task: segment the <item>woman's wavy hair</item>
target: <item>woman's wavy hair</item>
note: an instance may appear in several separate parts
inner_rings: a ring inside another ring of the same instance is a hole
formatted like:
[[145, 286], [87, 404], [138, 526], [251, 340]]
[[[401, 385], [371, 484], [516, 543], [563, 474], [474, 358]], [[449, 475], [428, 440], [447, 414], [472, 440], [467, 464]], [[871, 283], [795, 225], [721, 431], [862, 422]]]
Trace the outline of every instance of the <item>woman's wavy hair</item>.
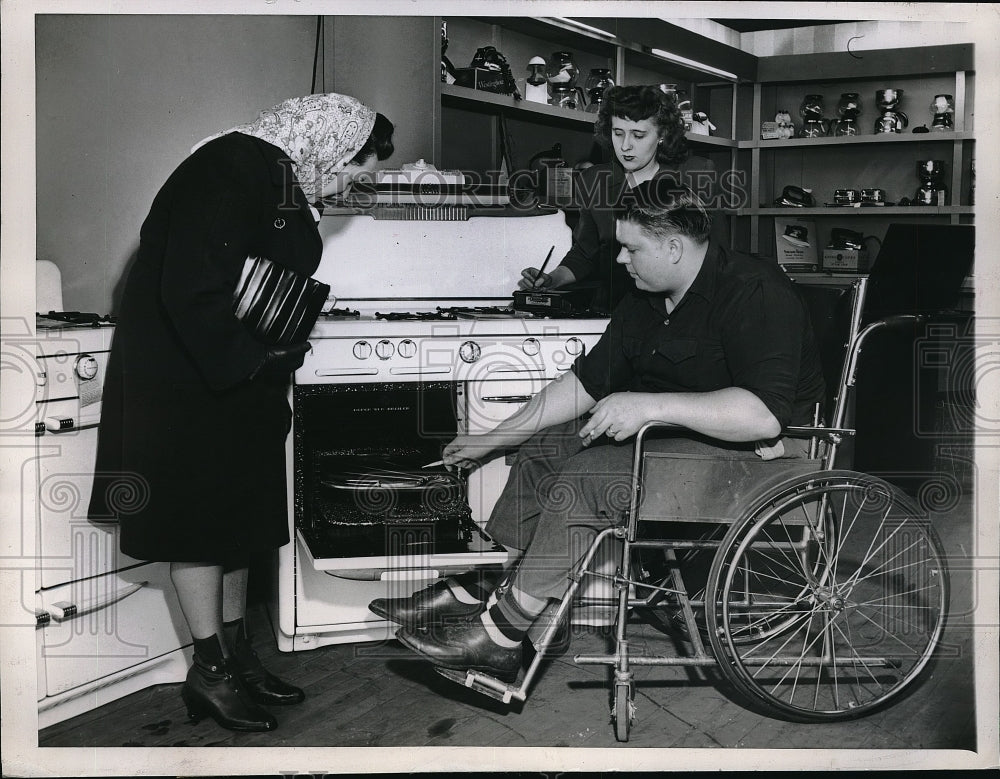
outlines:
[[639, 86], [611, 86], [606, 92], [598, 113], [594, 131], [596, 139], [605, 147], [612, 148], [612, 117], [637, 121], [652, 119], [659, 129], [661, 141], [657, 146], [656, 161], [662, 164], [675, 165], [685, 160], [688, 155], [684, 121], [674, 100], [656, 86], [643, 85]]
[[375, 121], [370, 135], [365, 144], [359, 149], [350, 162], [362, 166], [374, 153], [379, 161], [386, 159], [395, 151], [392, 139], [394, 131], [394, 124], [386, 117], [380, 113], [376, 113]]

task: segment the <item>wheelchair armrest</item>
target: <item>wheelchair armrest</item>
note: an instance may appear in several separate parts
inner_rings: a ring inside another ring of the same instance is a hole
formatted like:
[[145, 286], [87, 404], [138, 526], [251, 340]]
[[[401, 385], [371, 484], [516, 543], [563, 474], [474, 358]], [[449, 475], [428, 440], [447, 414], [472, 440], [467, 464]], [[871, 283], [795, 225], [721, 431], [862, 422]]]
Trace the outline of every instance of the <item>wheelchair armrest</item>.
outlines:
[[818, 436], [820, 437], [834, 435], [856, 435], [856, 430], [849, 428], [838, 428], [823, 426], [794, 425], [783, 428], [782, 435], [795, 438]]
[[653, 420], [642, 425], [636, 434], [636, 449], [638, 450], [642, 448], [645, 438], [647, 433], [658, 429], [667, 429], [665, 428], [678, 429], [682, 427], [672, 423]]

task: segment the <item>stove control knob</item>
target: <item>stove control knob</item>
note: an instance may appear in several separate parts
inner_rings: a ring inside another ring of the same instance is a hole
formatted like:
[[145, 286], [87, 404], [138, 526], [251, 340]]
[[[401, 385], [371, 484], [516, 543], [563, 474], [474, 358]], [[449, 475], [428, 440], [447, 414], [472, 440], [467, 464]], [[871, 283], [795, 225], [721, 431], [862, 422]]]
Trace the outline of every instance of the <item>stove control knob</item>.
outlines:
[[522, 343], [522, 349], [525, 354], [529, 356], [535, 356], [539, 354], [540, 350], [540, 342], [535, 338], [529, 337]]
[[362, 360], [369, 358], [372, 352], [372, 346], [366, 341], [357, 341], [353, 347], [353, 354], [357, 359]]
[[582, 353], [584, 349], [584, 344], [579, 338], [571, 337], [566, 341], [566, 352], [572, 355], [578, 355]]
[[89, 354], [82, 354], [77, 359], [74, 366], [74, 369], [78, 377], [83, 380], [91, 380], [97, 375], [99, 367], [96, 358]]
[[375, 352], [379, 359], [386, 360], [393, 356], [395, 348], [392, 342], [386, 339], [382, 339], [375, 345]]
[[404, 339], [398, 344], [397, 351], [400, 356], [404, 358], [411, 358], [416, 354], [417, 348], [415, 342], [410, 339]]
[[462, 360], [467, 363], [472, 363], [477, 361], [481, 355], [481, 348], [475, 341], [467, 341], [462, 343], [459, 349], [459, 355]]

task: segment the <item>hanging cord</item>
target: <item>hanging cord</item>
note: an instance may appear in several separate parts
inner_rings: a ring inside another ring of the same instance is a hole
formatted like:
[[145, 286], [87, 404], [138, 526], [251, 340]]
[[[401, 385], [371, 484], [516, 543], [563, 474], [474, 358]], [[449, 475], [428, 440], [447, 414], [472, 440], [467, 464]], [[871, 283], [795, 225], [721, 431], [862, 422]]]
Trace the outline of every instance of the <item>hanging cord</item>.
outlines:
[[[311, 93], [317, 93], [317, 81], [318, 65], [322, 49], [322, 45], [324, 28], [324, 17], [321, 15], [317, 17], [317, 24], [311, 86]], [[325, 72], [321, 75], [322, 83], [321, 92], [325, 92]]]

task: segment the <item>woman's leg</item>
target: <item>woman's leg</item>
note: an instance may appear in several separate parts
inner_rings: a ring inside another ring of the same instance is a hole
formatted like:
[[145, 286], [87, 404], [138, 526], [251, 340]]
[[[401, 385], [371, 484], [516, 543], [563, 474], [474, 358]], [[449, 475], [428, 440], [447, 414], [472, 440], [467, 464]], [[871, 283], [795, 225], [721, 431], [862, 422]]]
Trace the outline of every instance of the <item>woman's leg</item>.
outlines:
[[190, 717], [195, 720], [207, 714], [227, 729], [256, 732], [273, 730], [277, 725], [275, 718], [255, 703], [242, 692], [229, 670], [232, 652], [223, 638], [224, 570], [222, 565], [211, 563], [172, 562], [170, 571], [172, 581], [194, 642], [194, 661], [181, 692]]
[[205, 639], [215, 636], [222, 636], [223, 608], [223, 566], [211, 563], [172, 562], [170, 569], [170, 574], [183, 614], [194, 639]]
[[245, 618], [247, 589], [249, 570], [247, 564], [238, 568], [225, 570], [223, 575], [222, 590], [222, 618], [224, 622], [232, 622], [236, 620]]
[[255, 702], [267, 705], [288, 705], [302, 702], [306, 696], [302, 690], [281, 680], [265, 668], [252, 646], [251, 635], [246, 619], [246, 605], [249, 564], [242, 561], [226, 569], [223, 578], [222, 612], [223, 616], [223, 632], [232, 667], [243, 687]]

